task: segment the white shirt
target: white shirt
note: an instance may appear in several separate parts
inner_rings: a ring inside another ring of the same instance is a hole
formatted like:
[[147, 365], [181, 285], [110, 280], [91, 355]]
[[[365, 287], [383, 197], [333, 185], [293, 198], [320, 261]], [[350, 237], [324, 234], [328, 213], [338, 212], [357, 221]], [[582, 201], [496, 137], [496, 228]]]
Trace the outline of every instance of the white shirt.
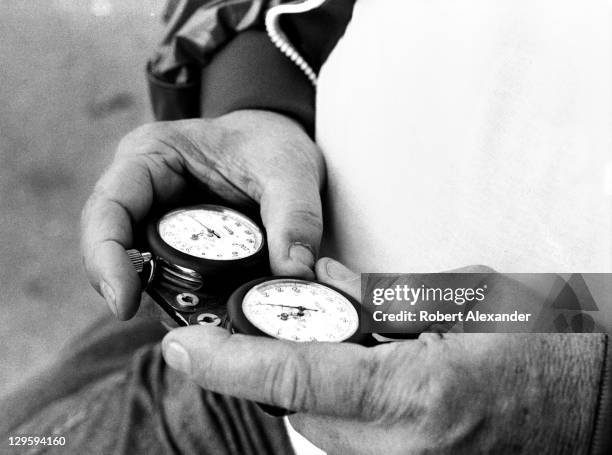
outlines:
[[317, 140], [326, 157], [329, 177], [326, 250], [358, 271], [401, 272], [441, 271], [472, 264], [485, 264], [505, 272], [609, 272], [612, 268], [612, 198], [604, 191], [612, 160], [612, 133], [611, 10], [609, 1], [509, 0], [436, 1], [362, 0], [356, 3], [352, 22], [320, 73], [317, 100]]

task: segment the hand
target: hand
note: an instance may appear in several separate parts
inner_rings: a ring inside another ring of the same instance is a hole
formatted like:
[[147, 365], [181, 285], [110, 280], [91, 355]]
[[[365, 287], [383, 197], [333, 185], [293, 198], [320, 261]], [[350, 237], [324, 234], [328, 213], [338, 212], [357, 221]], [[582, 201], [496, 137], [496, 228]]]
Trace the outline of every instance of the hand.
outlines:
[[[231, 335], [221, 328], [190, 327], [173, 330], [164, 339], [162, 345], [165, 358], [169, 365], [184, 372], [206, 389], [297, 411], [290, 419], [296, 429], [315, 444], [330, 454], [481, 453], [560, 453], [563, 447], [570, 452], [589, 437], [589, 428], [577, 422], [590, 421], [589, 406], [597, 392], [590, 381], [598, 381], [597, 359], [592, 353], [604, 348], [600, 338], [588, 335], [468, 334], [422, 334], [418, 340], [390, 343], [371, 348], [350, 344], [318, 343], [296, 343], [243, 335]], [[323, 259], [316, 264], [317, 278], [358, 298], [360, 277], [333, 260]], [[537, 298], [534, 294], [500, 275], [496, 293], [519, 300]]]
[[241, 204], [259, 203], [262, 218], [267, 234], [271, 268], [273, 273], [311, 278], [322, 231], [320, 191], [324, 177], [324, 165], [321, 153], [297, 123], [281, 115], [263, 111], [238, 111], [215, 119], [200, 119], [153, 123], [139, 128], [126, 136], [120, 143], [113, 163], [98, 182], [83, 211], [82, 220], [82, 251], [84, 263], [90, 282], [105, 298], [113, 312], [121, 319], [127, 319], [135, 313], [140, 299], [140, 281], [125, 253], [125, 249], [132, 247], [134, 225], [143, 220], [155, 204], [179, 203], [181, 194], [187, 190], [196, 191], [199, 185], [232, 203]]

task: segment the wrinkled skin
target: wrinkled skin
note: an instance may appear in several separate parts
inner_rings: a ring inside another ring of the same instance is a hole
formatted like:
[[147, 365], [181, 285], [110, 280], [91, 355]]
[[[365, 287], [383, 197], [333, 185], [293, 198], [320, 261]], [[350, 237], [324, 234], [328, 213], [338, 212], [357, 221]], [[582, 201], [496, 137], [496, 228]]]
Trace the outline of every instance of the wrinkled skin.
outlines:
[[98, 182], [83, 211], [82, 220], [82, 245], [83, 261], [91, 283], [105, 298], [111, 309], [120, 319], [127, 319], [135, 313], [140, 299], [140, 282], [124, 251], [133, 245], [133, 229], [157, 204], [180, 203], [180, 196], [186, 192], [200, 191], [203, 195], [202, 203], [206, 202], [204, 189], [214, 192], [228, 202], [239, 204], [259, 204], [264, 225], [267, 231], [271, 269], [275, 273], [311, 278], [322, 231], [321, 201], [319, 193], [324, 177], [324, 165], [320, 151], [297, 123], [281, 115], [263, 111], [239, 111], [214, 119], [199, 119], [154, 123], [142, 126], [126, 136], [120, 143], [114, 161]]

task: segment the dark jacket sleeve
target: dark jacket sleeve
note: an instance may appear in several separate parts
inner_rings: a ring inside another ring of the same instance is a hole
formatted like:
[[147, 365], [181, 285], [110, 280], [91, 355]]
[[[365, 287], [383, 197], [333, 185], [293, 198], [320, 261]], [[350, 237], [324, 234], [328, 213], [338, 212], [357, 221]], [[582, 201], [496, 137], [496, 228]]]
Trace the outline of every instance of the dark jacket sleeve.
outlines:
[[[264, 20], [267, 10], [273, 5], [289, 2], [282, 0], [171, 0], [164, 16], [167, 31], [147, 67], [150, 92], [155, 117], [159, 120], [171, 120], [204, 116], [212, 117], [240, 109], [264, 109], [279, 112], [296, 119], [311, 135], [314, 129], [314, 88], [306, 76], [272, 44], [265, 31]], [[281, 19], [280, 25], [298, 51], [317, 73], [344, 32], [352, 14], [354, 0], [327, 0], [320, 7], [306, 13], [285, 15]]]
[[308, 79], [296, 65], [278, 51], [269, 39], [266, 33], [258, 30], [249, 30], [236, 37], [216, 55], [213, 61], [203, 69], [201, 91], [201, 116], [212, 117], [240, 109], [264, 109], [278, 112], [294, 118], [303, 125], [308, 132], [312, 133], [314, 129], [314, 88]]

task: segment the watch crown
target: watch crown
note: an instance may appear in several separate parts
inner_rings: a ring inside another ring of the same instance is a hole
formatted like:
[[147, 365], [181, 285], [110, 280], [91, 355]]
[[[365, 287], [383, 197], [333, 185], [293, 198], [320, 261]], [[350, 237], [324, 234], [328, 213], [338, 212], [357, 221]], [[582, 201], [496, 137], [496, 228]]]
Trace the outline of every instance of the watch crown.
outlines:
[[149, 262], [153, 259], [151, 253], [145, 252], [141, 252], [135, 249], [126, 250], [127, 255], [135, 269], [138, 273], [142, 272], [144, 268], [144, 264]]

